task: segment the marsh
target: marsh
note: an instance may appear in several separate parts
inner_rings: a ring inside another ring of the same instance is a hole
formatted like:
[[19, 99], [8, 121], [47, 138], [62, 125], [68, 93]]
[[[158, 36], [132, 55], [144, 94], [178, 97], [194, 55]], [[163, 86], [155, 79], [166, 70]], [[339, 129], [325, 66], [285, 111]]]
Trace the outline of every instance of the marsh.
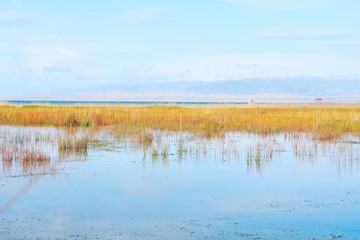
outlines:
[[[2, 146], [12, 146], [12, 160], [1, 158], [0, 182], [1, 188], [0, 236], [5, 239], [196, 239], [310, 239], [355, 238], [360, 237], [359, 229], [360, 197], [359, 185], [360, 179], [360, 137], [349, 134], [335, 140], [327, 141], [315, 140], [311, 134], [294, 133], [259, 134], [239, 132], [230, 132], [211, 137], [196, 133], [147, 129], [147, 137], [151, 142], [143, 142], [133, 135], [115, 135], [112, 128], [104, 128], [93, 131], [83, 128], [70, 131], [65, 128], [4, 126], [0, 127], [0, 142]], [[88, 143], [83, 150], [68, 148], [65, 154], [59, 146], [61, 139], [83, 139], [88, 138]], [[25, 149], [44, 153], [49, 159], [36, 164], [25, 164], [21, 154]]]

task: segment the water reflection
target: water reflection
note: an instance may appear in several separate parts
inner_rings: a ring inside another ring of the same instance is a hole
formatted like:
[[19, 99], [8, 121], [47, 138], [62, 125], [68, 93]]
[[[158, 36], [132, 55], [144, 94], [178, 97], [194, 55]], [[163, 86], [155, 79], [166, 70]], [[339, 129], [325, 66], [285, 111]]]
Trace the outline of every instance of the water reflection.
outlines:
[[81, 159], [86, 159], [88, 152], [87, 148], [68, 148], [66, 149], [60, 148], [58, 151], [59, 160], [60, 159], [76, 158]]
[[10, 171], [13, 167], [20, 166], [24, 173], [31, 174], [38, 172], [43, 172], [49, 169], [47, 167], [50, 162], [50, 158], [48, 154], [39, 150], [23, 149], [20, 145], [11, 145], [3, 142], [0, 146], [0, 150], [2, 162], [3, 170], [6, 171]]
[[[126, 135], [116, 136], [108, 129], [90, 132], [84, 128], [69, 132], [62, 129], [0, 127], [0, 143], [2, 168], [0, 178], [1, 193], [0, 198], [0, 211], [3, 229], [0, 234], [9, 239], [24, 239], [30, 231], [40, 234], [40, 239], [77, 239], [80, 235], [85, 239], [97, 236], [107, 239], [115, 239], [120, 236], [126, 236], [130, 239], [143, 239], [152, 236], [169, 239], [186, 238], [202, 238], [208, 234], [210, 239], [260, 236], [266, 238], [287, 230], [280, 239], [290, 239], [288, 232], [298, 231], [297, 239], [324, 239], [339, 225], [347, 228], [336, 231], [347, 234], [344, 238], [354, 236], [348, 229], [358, 229], [359, 196], [358, 186], [359, 174], [348, 174], [359, 170], [360, 145], [358, 136], [349, 136], [329, 142], [315, 141], [309, 133], [262, 135], [235, 132], [209, 138], [197, 134], [146, 130], [142, 136]], [[272, 226], [269, 231], [263, 231], [263, 226]], [[139, 232], [149, 235], [138, 236]], [[189, 229], [186, 236], [183, 229]], [[39, 179], [44, 180], [34, 186]], [[345, 177], [340, 179], [336, 174]]]
[[245, 133], [231, 132], [210, 138], [201, 135], [184, 132], [170, 132], [147, 129], [137, 134], [124, 134], [118, 137], [109, 129], [93, 131], [82, 129], [68, 131], [64, 129], [50, 128], [33, 128], [1, 126], [0, 131], [0, 149], [3, 172], [19, 168], [25, 173], [40, 173], [49, 170], [48, 164], [66, 159], [86, 159], [89, 149], [96, 151], [116, 151], [123, 150], [131, 152], [143, 152], [143, 165], [149, 164], [156, 165], [160, 164], [165, 168], [172, 164], [181, 164], [185, 161], [192, 161], [196, 165], [206, 164], [210, 161], [229, 164], [246, 163], [248, 173], [253, 171], [262, 174], [273, 161], [281, 158], [285, 155], [300, 161], [305, 161], [314, 164], [320, 159], [326, 159], [336, 165], [339, 175], [344, 171], [353, 171], [359, 169], [360, 150], [359, 137], [349, 135], [335, 141], [316, 141], [310, 134], [298, 133], [288, 133], [261, 135]]
[[360, 144], [358, 144], [359, 137], [349, 135], [335, 141], [323, 141], [313, 140], [312, 134], [299, 133], [291, 134], [259, 135], [243, 133], [227, 133], [222, 136], [213, 138], [205, 138], [201, 136], [188, 133], [178, 133], [154, 132], [154, 142], [151, 147], [142, 145], [129, 145], [135, 149], [141, 149], [144, 153], [144, 159], [153, 164], [161, 164], [166, 167], [169, 162], [175, 162], [180, 165], [183, 161], [192, 161], [198, 165], [205, 164], [209, 161], [234, 164], [246, 162], [248, 171], [254, 170], [258, 173], [262, 173], [266, 167], [270, 165], [274, 159], [280, 159], [285, 155], [296, 159], [299, 161], [305, 161], [314, 164], [320, 159], [324, 159], [337, 164], [338, 172], [358, 170], [360, 160]]
[[40, 151], [30, 150], [24, 150], [22, 153], [22, 167], [24, 171], [24, 172], [31, 173], [34, 171], [46, 172], [45, 171], [49, 169], [48, 168], [50, 161], [50, 157], [45, 153]]
[[13, 147], [9, 145], [3, 144], [2, 144], [0, 148], [1, 158], [2, 159], [3, 169], [6, 171], [11, 169], [13, 165], [13, 153], [18, 151], [17, 150], [17, 149], [14, 151]]
[[[56, 165], [66, 158], [77, 158], [81, 157], [85, 158], [87, 154], [87, 148], [79, 145], [83, 141], [79, 141], [79, 136], [83, 136], [85, 135], [84, 131], [70, 132], [65, 129], [34, 127], [22, 127], [0, 126], [0, 156], [2, 164], [2, 169], [4, 173], [7, 172], [13, 174], [26, 174], [24, 175], [44, 174], [56, 171]], [[67, 141], [71, 144], [60, 148], [61, 141], [65, 135], [69, 139], [75, 142]]]
[[360, 162], [360, 144], [358, 143], [359, 137], [350, 135], [345, 136], [341, 138], [330, 142], [324, 141], [314, 140], [310, 141], [311, 136], [303, 134], [298, 134], [291, 137], [292, 146], [292, 150], [296, 159], [300, 161], [305, 161], [310, 162], [314, 164], [320, 159], [326, 158], [330, 162], [336, 165], [337, 171], [340, 176], [342, 172], [350, 171], [351, 173], [355, 170], [359, 170]]

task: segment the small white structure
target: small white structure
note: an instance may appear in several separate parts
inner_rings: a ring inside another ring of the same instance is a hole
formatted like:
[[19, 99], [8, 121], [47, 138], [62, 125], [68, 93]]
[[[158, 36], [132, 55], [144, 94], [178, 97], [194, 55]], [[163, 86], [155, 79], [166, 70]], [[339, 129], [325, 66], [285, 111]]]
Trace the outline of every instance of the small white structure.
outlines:
[[248, 104], [253, 104], [254, 102], [254, 100], [250, 98], [248, 100]]

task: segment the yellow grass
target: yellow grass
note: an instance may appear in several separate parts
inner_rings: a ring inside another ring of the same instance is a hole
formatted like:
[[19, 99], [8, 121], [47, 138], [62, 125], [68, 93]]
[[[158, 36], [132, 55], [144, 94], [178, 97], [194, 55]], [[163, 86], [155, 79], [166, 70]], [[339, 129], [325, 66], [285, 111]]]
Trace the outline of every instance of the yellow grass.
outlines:
[[129, 132], [144, 132], [145, 128], [175, 131], [187, 131], [200, 133], [209, 136], [217, 135], [227, 131], [246, 131], [256, 133], [295, 132], [306, 132], [313, 133], [316, 138], [323, 139], [332, 139], [347, 133], [360, 134], [360, 105], [317, 105], [313, 104], [303, 105], [269, 104], [267, 105], [211, 105], [201, 106], [131, 105], [106, 106], [102, 105], [77, 105], [73, 106], [49, 105], [26, 105], [22, 106], [6, 105], [0, 106], [0, 124], [15, 125], [85, 127], [113, 126], [120, 131]]

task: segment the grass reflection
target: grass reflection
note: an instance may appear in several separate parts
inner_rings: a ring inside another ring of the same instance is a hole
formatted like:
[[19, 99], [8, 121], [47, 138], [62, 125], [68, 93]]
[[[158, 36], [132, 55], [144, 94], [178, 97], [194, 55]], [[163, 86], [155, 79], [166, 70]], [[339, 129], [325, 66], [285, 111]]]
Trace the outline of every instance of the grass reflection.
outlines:
[[165, 131], [150, 129], [145, 129], [137, 131], [116, 131], [111, 127], [104, 127], [92, 130], [85, 128], [42, 128], [10, 127], [2, 126], [0, 130], [0, 155], [4, 172], [20, 168], [24, 173], [48, 171], [46, 167], [52, 162], [70, 158], [77, 158], [86, 159], [90, 148], [95, 151], [118, 151], [122, 149], [131, 152], [141, 152], [143, 156], [143, 166], [149, 163], [155, 166], [159, 164], [166, 168], [171, 164], [181, 164], [187, 161], [192, 161], [197, 165], [206, 164], [207, 161], [215, 161], [221, 163], [244, 165], [249, 172], [255, 171], [260, 174], [265, 171], [268, 166], [286, 154], [295, 159], [315, 164], [318, 159], [326, 158], [337, 166], [338, 172], [347, 171], [352, 171], [359, 168], [360, 151], [359, 136], [347, 135], [332, 141], [324, 141], [318, 140], [309, 133], [296, 133], [256, 134], [240, 132], [229, 132], [211, 137], [201, 134], [182, 131]]

